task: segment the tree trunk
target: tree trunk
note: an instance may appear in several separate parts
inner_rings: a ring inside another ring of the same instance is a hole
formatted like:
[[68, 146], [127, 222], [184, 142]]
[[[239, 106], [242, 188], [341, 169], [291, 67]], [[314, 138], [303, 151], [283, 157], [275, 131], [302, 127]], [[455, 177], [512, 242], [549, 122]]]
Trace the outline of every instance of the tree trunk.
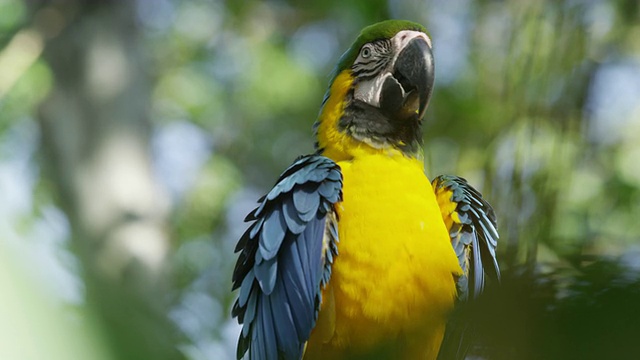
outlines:
[[151, 126], [147, 115], [150, 83], [136, 21], [133, 1], [64, 1], [45, 6], [32, 2], [35, 25], [46, 40], [43, 56], [52, 70], [55, 84], [48, 98], [41, 106], [39, 115], [44, 166], [58, 191], [60, 204], [68, 215], [73, 230], [73, 243], [82, 262], [85, 273], [87, 303], [94, 307], [105, 327], [119, 359], [166, 359], [180, 357], [175, 349], [174, 330], [166, 317], [168, 300], [165, 262], [169, 248], [167, 225], [169, 201], [154, 179], [149, 144]]

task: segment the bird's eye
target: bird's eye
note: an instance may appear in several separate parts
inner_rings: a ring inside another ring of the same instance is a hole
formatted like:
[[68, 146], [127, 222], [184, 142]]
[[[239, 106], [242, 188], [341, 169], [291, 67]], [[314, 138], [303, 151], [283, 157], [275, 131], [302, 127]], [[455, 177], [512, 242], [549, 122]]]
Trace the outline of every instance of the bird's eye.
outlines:
[[372, 51], [370, 46], [364, 46], [361, 51], [361, 54], [362, 58], [369, 58], [371, 55]]

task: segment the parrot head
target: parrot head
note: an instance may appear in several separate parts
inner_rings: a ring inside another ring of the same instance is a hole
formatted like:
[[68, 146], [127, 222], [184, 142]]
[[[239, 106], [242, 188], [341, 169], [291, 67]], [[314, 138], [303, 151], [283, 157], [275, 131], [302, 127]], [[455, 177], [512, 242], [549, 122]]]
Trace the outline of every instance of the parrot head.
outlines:
[[317, 145], [320, 151], [333, 158], [348, 158], [364, 143], [374, 150], [383, 150], [394, 148], [413, 156], [420, 149], [421, 137], [420, 124], [428, 104], [432, 92], [434, 80], [434, 63], [431, 41], [424, 27], [413, 22], [400, 20], [389, 20], [366, 27], [340, 59], [326, 95], [316, 127], [318, 139]]

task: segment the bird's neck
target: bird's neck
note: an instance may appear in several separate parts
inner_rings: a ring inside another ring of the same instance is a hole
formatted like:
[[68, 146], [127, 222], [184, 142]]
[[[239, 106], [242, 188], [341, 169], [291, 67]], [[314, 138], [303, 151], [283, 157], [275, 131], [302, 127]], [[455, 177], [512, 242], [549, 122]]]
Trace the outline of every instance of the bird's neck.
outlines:
[[337, 74], [330, 87], [315, 125], [315, 129], [317, 138], [316, 147], [319, 153], [330, 158], [335, 161], [341, 161], [348, 160], [363, 156], [375, 155], [398, 156], [413, 158], [421, 160], [423, 156], [421, 145], [418, 137], [409, 144], [380, 143], [379, 141], [368, 141], [368, 139], [355, 139], [340, 123], [344, 116], [347, 108], [352, 100], [350, 95], [352, 91], [354, 78], [348, 69]]

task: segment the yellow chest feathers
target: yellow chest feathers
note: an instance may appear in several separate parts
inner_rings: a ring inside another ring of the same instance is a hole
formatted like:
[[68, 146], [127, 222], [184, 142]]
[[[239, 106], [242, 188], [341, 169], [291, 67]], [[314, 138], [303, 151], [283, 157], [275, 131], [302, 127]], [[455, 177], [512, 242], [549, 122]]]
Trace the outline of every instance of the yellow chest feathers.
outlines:
[[400, 155], [391, 156], [377, 154], [339, 162], [344, 177], [343, 202], [337, 205], [339, 220], [339, 254], [334, 264], [330, 284], [326, 290], [318, 324], [323, 333], [323, 341], [335, 348], [352, 347], [360, 348], [367, 347], [426, 328], [436, 328], [443, 330], [446, 315], [453, 305], [455, 294], [454, 275], [461, 272], [431, 186], [419, 161]]

